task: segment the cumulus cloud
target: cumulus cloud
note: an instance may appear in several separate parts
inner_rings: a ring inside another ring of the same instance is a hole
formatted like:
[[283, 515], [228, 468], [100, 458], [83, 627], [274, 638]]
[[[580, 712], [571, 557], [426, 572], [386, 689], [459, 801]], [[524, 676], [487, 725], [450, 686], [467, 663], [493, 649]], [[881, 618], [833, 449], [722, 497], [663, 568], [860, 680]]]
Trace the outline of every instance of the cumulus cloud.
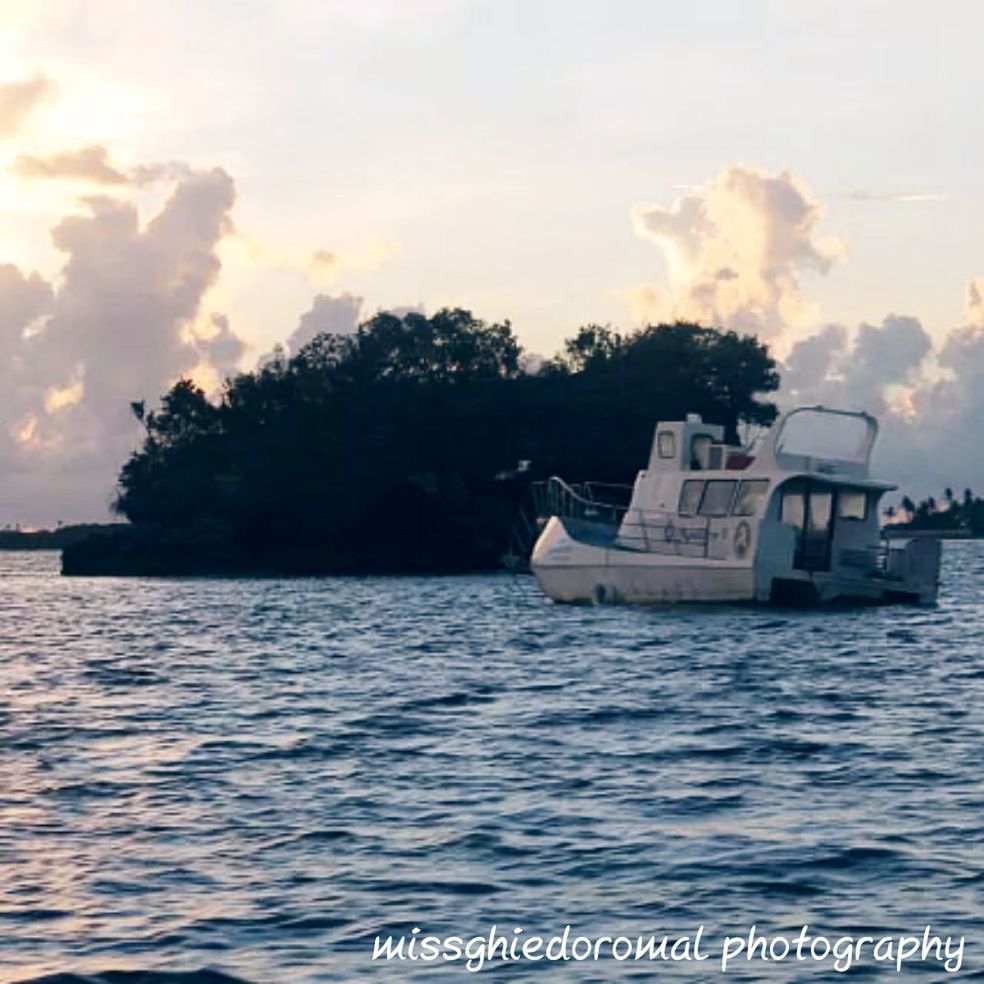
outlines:
[[[30, 330], [50, 310], [54, 294], [50, 285], [36, 273], [26, 275], [13, 264], [2, 264], [0, 268], [0, 363], [0, 419], [3, 425], [0, 435], [0, 466], [8, 462], [10, 449], [16, 445], [18, 431], [24, 427], [31, 398], [42, 395], [44, 389], [35, 384], [32, 389], [25, 378], [24, 352]], [[31, 434], [26, 434], [22, 440], [28, 440]]]
[[[668, 282], [640, 286], [630, 293], [637, 315], [648, 320], [687, 319], [755, 334], [767, 341], [782, 358], [782, 388], [777, 398], [783, 406], [810, 403], [869, 410], [881, 418], [882, 432], [875, 464], [915, 494], [937, 491], [940, 484], [984, 486], [984, 459], [978, 449], [977, 428], [984, 417], [984, 276], [976, 279], [967, 287], [967, 322], [951, 331], [937, 347], [918, 318], [893, 313], [879, 322], [852, 327], [822, 323], [803, 286], [807, 274], [825, 274], [847, 254], [841, 242], [819, 235], [824, 210], [802, 182], [790, 175], [737, 166], [728, 168], [704, 186], [687, 186], [670, 206], [639, 205], [631, 213], [637, 234], [659, 245], [668, 264]], [[859, 202], [936, 201], [946, 197], [938, 192], [875, 193], [864, 191], [847, 196]]]
[[892, 314], [886, 317], [879, 327], [866, 324], [861, 325], [854, 339], [851, 353], [844, 374], [847, 399], [856, 404], [867, 394], [884, 405], [884, 390], [889, 386], [911, 384], [932, 348], [931, 339], [917, 318]]
[[[320, 294], [315, 296], [310, 309], [301, 316], [298, 325], [285, 344], [288, 355], [293, 355], [318, 335], [324, 333], [350, 335], [356, 332], [363, 317], [364, 298], [348, 293], [336, 295]], [[416, 304], [380, 309], [380, 313], [387, 313], [402, 318], [410, 314], [425, 315], [424, 305]]]
[[889, 314], [879, 326], [863, 324], [852, 335], [841, 325], [827, 325], [815, 334], [796, 343], [785, 361], [783, 376], [783, 392], [787, 398], [799, 403], [814, 402], [881, 413], [888, 408], [887, 392], [890, 387], [911, 384], [932, 349], [931, 339], [917, 318]]
[[323, 294], [316, 295], [310, 309], [302, 315], [297, 327], [287, 340], [286, 347], [289, 354], [294, 355], [319, 334], [326, 332], [343, 335], [353, 334], [357, 330], [364, 298], [348, 293], [335, 296]]
[[937, 360], [942, 376], [915, 389], [911, 396], [913, 424], [923, 444], [932, 450], [933, 472], [952, 487], [974, 486], [979, 493], [984, 492], [984, 457], [981, 453], [980, 427], [984, 414], [984, 306], [980, 303], [984, 278], [977, 278], [969, 285], [966, 309], [967, 322], [949, 332], [939, 349]]
[[39, 74], [30, 79], [0, 84], [0, 138], [8, 136], [16, 131], [31, 112], [53, 89], [52, 83], [44, 76]]
[[204, 292], [215, 282], [220, 266], [215, 246], [231, 227], [229, 215], [234, 199], [233, 181], [223, 170], [217, 169], [194, 175], [178, 185], [158, 215], [141, 229], [134, 205], [105, 198], [89, 199], [90, 215], [65, 218], [53, 231], [54, 244], [68, 256], [52, 316], [38, 342], [48, 368], [84, 363], [88, 405], [98, 405], [101, 418], [113, 417], [113, 407], [126, 408], [133, 396], [156, 395], [162, 384], [193, 368], [197, 358], [195, 347], [183, 338], [181, 328], [195, 317]]
[[188, 173], [174, 188], [158, 214], [142, 226], [133, 203], [102, 197], [87, 199], [87, 213], [64, 218], [53, 230], [54, 245], [66, 256], [57, 291], [36, 275], [26, 276], [14, 267], [0, 267], [0, 334], [6, 375], [1, 407], [7, 427], [0, 443], [0, 461], [5, 471], [4, 511], [24, 519], [49, 520], [67, 510], [74, 517], [104, 514], [118, 468], [139, 437], [129, 409], [132, 400], [155, 400], [171, 382], [204, 366], [214, 374], [232, 371], [245, 350], [223, 315], [212, 315], [204, 333], [192, 330], [201, 317], [202, 301], [219, 274], [218, 244], [231, 228], [230, 212], [236, 197], [231, 177], [220, 169]]
[[984, 416], [984, 319], [979, 278], [968, 288], [967, 323], [950, 331], [935, 349], [925, 327], [914, 317], [890, 315], [879, 325], [861, 325], [853, 334], [840, 325], [829, 325], [793, 346], [783, 368], [780, 402], [786, 405], [813, 403], [871, 411], [879, 417], [882, 431], [876, 454], [876, 467], [913, 495], [938, 494], [942, 486], [984, 488], [984, 457], [980, 452], [979, 425]]
[[[868, 410], [881, 418], [882, 430], [875, 463], [914, 494], [938, 492], [941, 485], [984, 487], [984, 456], [980, 455], [977, 430], [984, 415], [984, 277], [976, 278], [967, 288], [966, 323], [954, 329], [935, 347], [929, 333], [917, 317], [890, 314], [879, 323], [850, 326], [822, 323], [803, 286], [807, 274], [826, 274], [847, 255], [840, 241], [820, 235], [823, 208], [802, 183], [787, 172], [777, 174], [735, 165], [702, 186], [684, 186], [672, 205], [637, 205], [631, 213], [636, 233], [660, 246], [668, 265], [668, 283], [641, 285], [628, 295], [638, 315], [649, 320], [687, 319], [755, 334], [766, 340], [781, 359], [782, 386], [777, 399], [784, 406], [813, 403]], [[946, 197], [940, 192], [875, 193], [864, 191], [847, 196], [855, 201], [936, 201]]]
[[784, 363], [782, 376], [783, 390], [801, 402], [827, 402], [829, 398], [826, 394], [831, 380], [836, 378], [838, 367], [844, 357], [848, 342], [848, 332], [842, 325], [830, 324], [794, 345]]
[[638, 315], [651, 320], [679, 318], [774, 337], [786, 329], [807, 324], [815, 314], [803, 295], [801, 283], [804, 272], [826, 273], [847, 254], [841, 241], [817, 234], [824, 211], [803, 183], [785, 171], [777, 174], [743, 166], [731, 166], [700, 188], [683, 193], [672, 205], [635, 205], [631, 214], [637, 234], [656, 243], [664, 253], [670, 273], [669, 290], [646, 285], [630, 292]]
[[[10, 353], [21, 343], [23, 335], [33, 321], [49, 309], [53, 296], [52, 287], [36, 273], [25, 276], [14, 264], [0, 264], [0, 351]], [[10, 360], [0, 359], [0, 368]]]
[[195, 339], [195, 347], [206, 364], [212, 368], [219, 377], [232, 377], [238, 372], [241, 361], [247, 350], [247, 346], [232, 329], [227, 314], [213, 313], [208, 320], [209, 330], [207, 334], [196, 334]]

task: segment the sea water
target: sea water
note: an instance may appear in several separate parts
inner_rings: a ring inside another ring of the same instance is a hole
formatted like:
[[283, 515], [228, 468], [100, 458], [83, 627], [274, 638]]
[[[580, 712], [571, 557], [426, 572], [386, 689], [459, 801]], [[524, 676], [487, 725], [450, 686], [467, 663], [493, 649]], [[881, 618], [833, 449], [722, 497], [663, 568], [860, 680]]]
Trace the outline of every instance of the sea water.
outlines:
[[[725, 979], [715, 960], [654, 966], [631, 961], [491, 962], [475, 975], [461, 961], [372, 960], [376, 939], [534, 935], [694, 937], [711, 954], [727, 936], [821, 934], [836, 938], [932, 932], [966, 939], [962, 975], [984, 965], [984, 542], [946, 543], [939, 606], [796, 611], [746, 607], [568, 607], [551, 604], [526, 577], [255, 579], [63, 579], [54, 553], [0, 553], [0, 980], [208, 981], [286, 982], [464, 979], [567, 981]], [[830, 963], [753, 964], [738, 957], [726, 970], [728, 979], [832, 979]], [[896, 966], [861, 960], [851, 973], [896, 979]], [[907, 973], [935, 981], [946, 972], [933, 961], [907, 965]]]

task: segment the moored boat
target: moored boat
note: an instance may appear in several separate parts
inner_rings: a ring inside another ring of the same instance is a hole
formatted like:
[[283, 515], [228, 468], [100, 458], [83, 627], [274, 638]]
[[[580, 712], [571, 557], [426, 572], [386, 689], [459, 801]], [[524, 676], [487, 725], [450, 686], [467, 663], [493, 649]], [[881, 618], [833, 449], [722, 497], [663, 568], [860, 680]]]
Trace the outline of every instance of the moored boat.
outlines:
[[941, 543], [930, 539], [885, 540], [881, 535], [878, 517], [880, 497], [897, 486], [869, 477], [869, 465], [879, 426], [871, 414], [818, 407], [801, 407], [784, 414], [750, 449], [725, 444], [723, 426], [706, 423], [693, 413], [684, 421], [657, 423], [647, 468], [639, 473], [626, 505], [599, 494], [592, 485], [572, 486], [554, 477], [540, 491], [542, 529], [532, 551], [530, 567], [549, 597], [561, 602], [648, 603], [685, 601], [803, 603], [839, 601], [877, 603], [903, 602], [933, 604], [937, 596]]

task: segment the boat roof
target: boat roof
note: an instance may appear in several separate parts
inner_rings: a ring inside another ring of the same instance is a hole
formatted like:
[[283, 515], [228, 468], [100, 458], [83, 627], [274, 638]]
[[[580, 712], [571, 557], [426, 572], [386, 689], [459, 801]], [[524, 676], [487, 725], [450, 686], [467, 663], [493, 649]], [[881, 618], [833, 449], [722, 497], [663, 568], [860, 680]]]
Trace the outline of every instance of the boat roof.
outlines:
[[701, 474], [728, 477], [767, 477], [775, 481], [802, 476], [836, 485], [847, 485], [885, 492], [894, 489], [897, 485], [869, 477], [869, 462], [878, 431], [877, 419], [862, 411], [833, 409], [818, 405], [794, 408], [780, 415], [770, 429], [748, 448], [741, 448], [725, 444], [723, 426], [705, 423], [698, 414], [688, 414], [685, 420], [657, 423], [647, 471], [651, 473]]
[[817, 471], [787, 472], [783, 471], [778, 476], [773, 472], [767, 473], [750, 471], [753, 475], [757, 473], [760, 477], [778, 477], [782, 484], [799, 478], [817, 482], [821, 482], [837, 486], [848, 486], [852, 488], [883, 492], [895, 490], [899, 487], [894, 483], [868, 478], [864, 478], [848, 475], [831, 474]]

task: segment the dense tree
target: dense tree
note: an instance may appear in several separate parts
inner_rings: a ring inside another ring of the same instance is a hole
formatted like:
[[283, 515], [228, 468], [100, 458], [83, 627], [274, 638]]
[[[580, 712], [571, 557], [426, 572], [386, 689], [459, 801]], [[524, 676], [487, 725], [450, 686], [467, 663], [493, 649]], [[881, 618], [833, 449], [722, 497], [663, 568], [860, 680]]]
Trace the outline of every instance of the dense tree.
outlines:
[[622, 336], [607, 326], [592, 325], [580, 327], [575, 336], [564, 343], [563, 351], [547, 364], [547, 370], [562, 373], [580, 372], [586, 369], [596, 370], [609, 363], [623, 350], [625, 342]]
[[652, 327], [625, 336], [599, 325], [582, 328], [536, 376], [520, 372], [521, 349], [508, 323], [490, 324], [456, 308], [434, 314], [375, 315], [350, 336], [320, 335], [289, 359], [280, 352], [255, 371], [230, 380], [214, 404], [189, 381], [179, 382], [164, 396], [158, 410], [133, 407], [145, 427], [144, 441], [121, 470], [116, 509], [140, 528], [159, 555], [161, 540], [174, 545], [174, 567], [291, 570], [456, 570], [494, 566], [503, 552], [520, 497], [529, 480], [558, 473], [574, 480], [631, 481], [646, 458], [655, 421], [695, 412], [724, 425], [733, 438], [739, 421], [769, 423], [776, 407], [757, 398], [778, 387], [774, 362], [756, 339], [686, 324]]

